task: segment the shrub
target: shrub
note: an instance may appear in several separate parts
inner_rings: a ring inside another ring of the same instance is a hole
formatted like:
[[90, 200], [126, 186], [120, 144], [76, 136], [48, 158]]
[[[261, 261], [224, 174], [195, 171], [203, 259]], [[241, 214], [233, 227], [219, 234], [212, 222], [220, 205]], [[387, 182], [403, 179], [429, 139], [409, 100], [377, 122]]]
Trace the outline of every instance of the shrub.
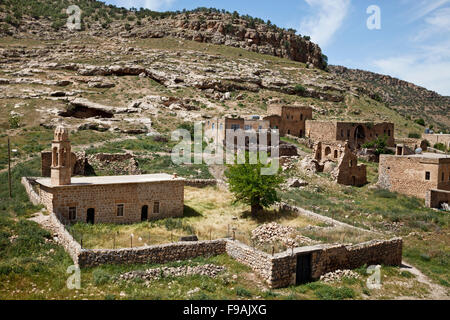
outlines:
[[422, 126], [425, 126], [425, 120], [421, 118], [420, 119], [416, 119], [415, 122], [416, 123]]
[[15, 129], [20, 127], [20, 122], [21, 120], [19, 116], [10, 116], [8, 121], [9, 123], [9, 125], [11, 129]]
[[420, 139], [421, 137], [421, 135], [417, 133], [409, 133], [408, 137], [411, 138]]
[[297, 84], [294, 88], [295, 93], [298, 94], [302, 95], [306, 92], [306, 88], [300, 84]]
[[434, 145], [434, 148], [444, 152], [446, 152], [446, 146], [442, 143], [438, 143]]

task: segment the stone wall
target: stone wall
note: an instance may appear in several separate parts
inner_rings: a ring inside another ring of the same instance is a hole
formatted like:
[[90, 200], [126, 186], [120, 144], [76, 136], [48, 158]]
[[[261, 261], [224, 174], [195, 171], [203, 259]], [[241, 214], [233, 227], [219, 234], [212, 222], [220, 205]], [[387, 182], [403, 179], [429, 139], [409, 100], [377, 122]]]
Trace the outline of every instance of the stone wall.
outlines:
[[[87, 211], [91, 208], [95, 210], [95, 223], [114, 223], [121, 224], [141, 222], [141, 213], [144, 206], [148, 206], [148, 219], [153, 220], [170, 217], [182, 217], [184, 209], [184, 180], [176, 180], [172, 181], [161, 181], [145, 183], [116, 184], [100, 185], [79, 185], [61, 186], [54, 189], [40, 185], [40, 197], [42, 202], [50, 212], [54, 212], [67, 220], [69, 219], [69, 207], [76, 207], [76, 221], [87, 221]], [[117, 216], [117, 204], [124, 204], [124, 213], [122, 217]], [[153, 212], [154, 202], [159, 202], [159, 213]]]
[[391, 147], [395, 147], [394, 130], [394, 123], [388, 123], [348, 122], [326, 121], [306, 121], [306, 136], [317, 142], [318, 141], [348, 141], [349, 147], [352, 149], [360, 149], [363, 144], [369, 142], [373, 141], [379, 137], [386, 136], [387, 138], [387, 146]]
[[432, 189], [434, 190], [429, 190], [426, 195], [425, 203], [427, 207], [441, 209], [442, 207], [441, 208], [442, 203], [445, 203], [450, 204], [450, 191], [440, 190]]
[[28, 194], [30, 201], [34, 204], [32, 205], [37, 205], [41, 204], [41, 199], [38, 193], [33, 189], [33, 185], [35, 185], [36, 184], [35, 179], [26, 177], [22, 177], [21, 182], [22, 184], [25, 188], [27, 194]]
[[349, 246], [341, 245], [326, 247], [321, 250], [314, 250], [312, 253], [312, 279], [319, 279], [321, 275], [340, 269], [354, 269], [366, 265], [377, 265], [400, 266], [402, 262], [402, 239], [396, 238], [387, 241], [376, 240], [360, 244]]
[[[86, 165], [86, 152], [79, 152], [75, 153], [71, 152], [71, 160], [72, 174], [73, 176], [77, 175], [81, 175], [81, 176], [85, 175], [86, 171], [85, 167]], [[42, 177], [51, 177], [52, 152], [50, 151], [48, 152], [41, 152], [41, 173]]]
[[366, 265], [379, 265], [400, 266], [402, 261], [402, 239], [397, 238], [385, 241], [377, 240], [355, 245], [326, 245], [328, 244], [296, 248], [272, 256], [236, 241], [227, 240], [226, 249], [226, 253], [239, 262], [248, 266], [253, 270], [272, 288], [281, 288], [296, 284], [297, 256], [311, 254], [311, 279], [315, 280], [319, 279], [321, 275], [340, 269], [354, 269]]
[[185, 186], [200, 188], [211, 186], [216, 186], [218, 183], [218, 181], [214, 179], [188, 179], [190, 180], [185, 180]]
[[268, 254], [264, 252], [257, 250], [242, 243], [238, 241], [228, 240], [226, 243], [226, 253], [231, 257], [237, 261], [243, 264], [248, 266], [259, 275], [262, 279], [268, 283], [271, 283], [272, 279], [272, 257]]
[[425, 138], [430, 144], [432, 148], [435, 144], [441, 143], [443, 144], [448, 148], [450, 148], [450, 134], [424, 134], [423, 136], [424, 140]]
[[50, 229], [57, 237], [58, 243], [62, 245], [66, 251], [71, 257], [75, 264], [78, 264], [80, 255], [83, 250], [82, 250], [81, 246], [72, 236], [54, 213], [49, 214], [49, 221]]
[[[379, 178], [378, 185], [382, 188], [420, 198], [425, 199], [428, 190], [435, 189], [450, 190], [450, 159], [429, 157], [425, 153], [423, 157], [415, 156], [403, 156], [381, 155], [379, 166]], [[429, 172], [430, 176], [429, 180], [426, 180], [426, 172]]]
[[224, 240], [213, 240], [211, 241], [187, 242], [174, 243], [136, 248], [129, 248], [113, 250], [87, 250], [83, 249], [78, 256], [78, 262], [81, 267], [89, 267], [98, 266], [104, 264], [135, 264], [150, 263], [159, 264], [176, 261], [186, 260], [201, 256], [214, 256], [226, 253]]

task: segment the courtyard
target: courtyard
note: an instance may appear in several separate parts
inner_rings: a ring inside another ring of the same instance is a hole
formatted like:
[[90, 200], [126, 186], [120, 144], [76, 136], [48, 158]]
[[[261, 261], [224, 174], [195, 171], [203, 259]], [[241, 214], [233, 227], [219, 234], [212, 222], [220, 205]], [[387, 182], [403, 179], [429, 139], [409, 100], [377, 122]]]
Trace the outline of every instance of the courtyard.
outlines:
[[138, 247], [177, 242], [183, 237], [196, 235], [199, 240], [210, 240], [226, 238], [234, 238], [250, 246], [269, 253], [278, 253], [294, 247], [308, 246], [322, 243], [343, 244], [355, 244], [376, 239], [383, 239], [382, 235], [339, 225], [335, 225], [292, 212], [286, 211], [281, 211], [274, 207], [255, 217], [251, 216], [249, 207], [241, 204], [234, 204], [232, 194], [221, 188], [212, 186], [204, 188], [185, 187], [185, 201], [184, 216], [180, 218], [170, 218], [133, 224], [118, 225], [114, 224], [95, 224], [77, 223], [66, 227], [72, 235], [85, 249], [112, 249]]

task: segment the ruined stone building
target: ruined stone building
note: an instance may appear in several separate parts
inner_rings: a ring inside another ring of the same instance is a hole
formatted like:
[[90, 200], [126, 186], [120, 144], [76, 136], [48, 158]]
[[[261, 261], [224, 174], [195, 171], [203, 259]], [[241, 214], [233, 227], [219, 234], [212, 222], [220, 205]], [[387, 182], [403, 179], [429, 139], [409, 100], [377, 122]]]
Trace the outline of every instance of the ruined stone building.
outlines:
[[367, 183], [367, 170], [365, 165], [358, 165], [358, 159], [355, 153], [349, 148], [347, 143], [329, 142], [321, 142], [323, 141], [315, 143], [314, 151], [314, 158], [318, 163], [318, 171], [325, 172], [329, 172], [336, 182], [343, 185], [362, 186]]
[[432, 147], [437, 144], [441, 143], [446, 146], [447, 149], [450, 149], [450, 134], [424, 134], [423, 137], [425, 139], [429, 142], [431, 147]]
[[36, 180], [39, 190], [39, 195], [42, 202], [48, 210], [62, 217], [67, 221], [79, 221], [91, 223], [135, 223], [143, 221], [171, 217], [179, 217], [183, 215], [184, 205], [184, 180], [168, 174], [160, 174], [128, 176], [72, 177], [73, 167], [71, 163], [72, 159], [68, 130], [58, 126], [55, 132], [54, 140], [52, 144], [51, 178], [40, 178]]
[[432, 153], [412, 154], [405, 155], [403, 150], [398, 147], [396, 155], [381, 155], [379, 166], [379, 178], [378, 185], [383, 188], [392, 191], [427, 200], [427, 206], [439, 208], [441, 203], [450, 201], [450, 165], [450, 156]]
[[269, 115], [263, 119], [269, 121], [270, 125], [270, 128], [279, 130], [281, 136], [291, 135], [298, 137], [305, 137], [305, 124], [307, 120], [312, 120], [312, 108], [307, 106], [299, 106], [295, 105], [291, 106], [287, 106], [278, 104], [274, 104], [269, 106], [267, 111]]
[[348, 141], [348, 144], [351, 149], [360, 149], [363, 144], [376, 140], [378, 137], [387, 136], [387, 147], [395, 147], [394, 132], [394, 124], [385, 122], [381, 123], [357, 122], [322, 121], [316, 121], [306, 120], [306, 136], [316, 142], [319, 141], [339, 141], [341, 142]]
[[[262, 117], [258, 115], [243, 117], [229, 117], [210, 119], [205, 122], [205, 135], [208, 139], [212, 139], [217, 142], [223, 142], [225, 146], [227, 137], [226, 134], [227, 130], [243, 130], [244, 132], [252, 130], [256, 132], [259, 140], [259, 131], [265, 130], [277, 129], [281, 137], [288, 135], [303, 137], [305, 133], [305, 121], [312, 119], [312, 108], [303, 106], [295, 106], [272, 105], [268, 107], [268, 116]], [[268, 140], [270, 135], [269, 133]]]

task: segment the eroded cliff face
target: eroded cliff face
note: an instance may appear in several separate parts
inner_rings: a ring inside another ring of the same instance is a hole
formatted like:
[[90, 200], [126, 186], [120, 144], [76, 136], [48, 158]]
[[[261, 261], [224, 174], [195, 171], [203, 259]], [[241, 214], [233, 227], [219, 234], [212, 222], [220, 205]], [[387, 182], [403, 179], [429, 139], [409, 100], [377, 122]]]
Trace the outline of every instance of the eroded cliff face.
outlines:
[[281, 57], [305, 63], [315, 67], [323, 69], [326, 66], [321, 49], [318, 45], [296, 34], [291, 29], [290, 31], [282, 30], [266, 24], [257, 24], [253, 25], [244, 19], [233, 19], [231, 15], [227, 14], [193, 14], [187, 15], [181, 14], [171, 18], [158, 20], [154, 20], [150, 23], [119, 34], [124, 37], [156, 38], [169, 36], [183, 39], [220, 45], [224, 45], [241, 48], [249, 51]]
[[163, 18], [146, 18], [138, 21], [120, 20], [113, 20], [106, 29], [98, 22], [90, 21], [83, 24], [84, 30], [71, 32], [64, 26], [57, 30], [52, 27], [52, 23], [45, 19], [37, 19], [24, 16], [20, 24], [14, 26], [10, 25], [6, 28], [0, 28], [0, 36], [13, 36], [19, 38], [36, 37], [47, 40], [64, 39], [83, 36], [96, 36], [130, 38], [160, 38], [169, 37], [240, 48], [250, 51], [289, 59], [307, 64], [311, 67], [324, 69], [327, 65], [320, 47], [316, 44], [310, 41], [308, 37], [303, 37], [295, 34], [294, 30], [285, 30], [272, 25], [252, 22], [245, 19], [235, 18], [229, 13], [213, 13], [203, 12], [201, 13], [182, 13]]

